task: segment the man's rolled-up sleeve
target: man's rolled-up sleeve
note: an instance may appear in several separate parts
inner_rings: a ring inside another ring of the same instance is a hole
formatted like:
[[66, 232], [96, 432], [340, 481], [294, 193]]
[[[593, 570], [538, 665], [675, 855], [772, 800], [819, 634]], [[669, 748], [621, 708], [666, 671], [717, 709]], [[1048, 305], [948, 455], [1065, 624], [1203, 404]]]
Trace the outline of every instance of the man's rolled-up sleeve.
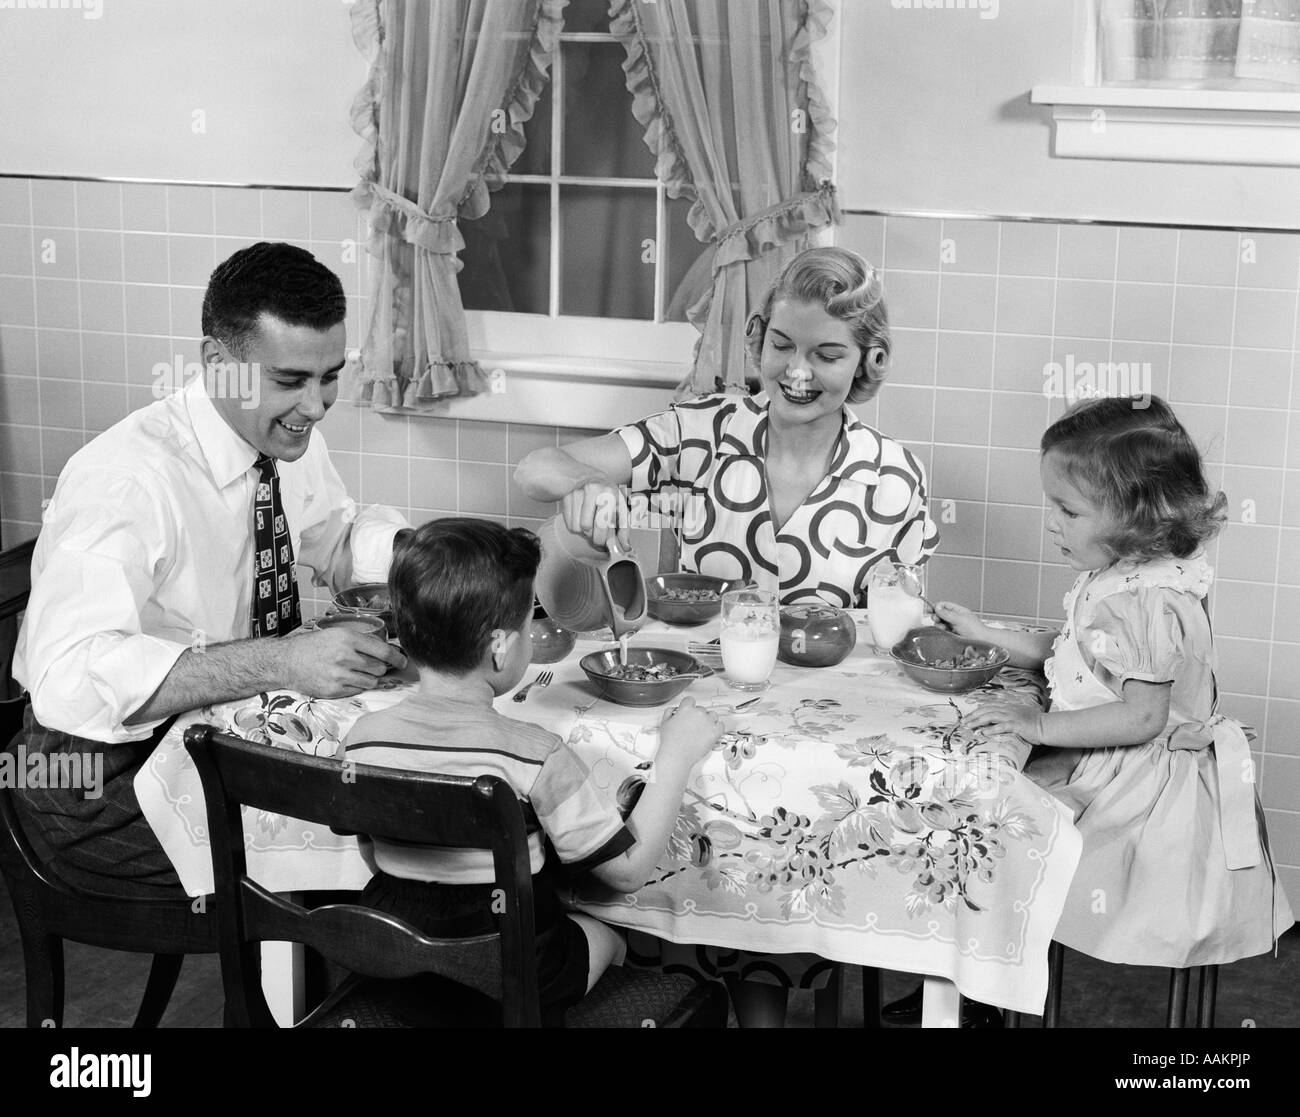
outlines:
[[84, 493], [60, 512], [54, 508], [44, 527], [51, 539], [42, 541], [43, 566], [31, 593], [25, 618], [20, 680], [31, 693], [34, 715], [43, 726], [106, 743], [148, 739], [159, 721], [126, 726], [123, 722], [156, 692], [188, 644], [143, 633], [141, 620], [153, 591], [153, 569], [165, 545], [166, 531], [145, 521], [157, 512], [148, 494], [129, 481], [118, 481]]

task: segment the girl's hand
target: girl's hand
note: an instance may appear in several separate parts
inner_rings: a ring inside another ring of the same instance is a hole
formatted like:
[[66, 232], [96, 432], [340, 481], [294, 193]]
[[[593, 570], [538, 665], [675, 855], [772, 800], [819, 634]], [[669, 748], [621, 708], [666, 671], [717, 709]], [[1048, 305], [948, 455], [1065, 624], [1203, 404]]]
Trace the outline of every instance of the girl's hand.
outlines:
[[630, 547], [628, 504], [619, 486], [605, 481], [592, 480], [581, 485], [564, 496], [561, 501], [561, 510], [566, 528], [590, 540], [595, 547], [604, 548], [608, 539], [614, 536], [624, 548]]
[[1035, 708], [1003, 700], [990, 703], [965, 719], [964, 723], [968, 728], [981, 730], [988, 736], [1007, 734], [1015, 735], [1031, 745], [1041, 744], [1040, 712]]
[[992, 642], [990, 631], [977, 614], [963, 606], [952, 602], [942, 601], [935, 605], [935, 613], [958, 634], [964, 637]]

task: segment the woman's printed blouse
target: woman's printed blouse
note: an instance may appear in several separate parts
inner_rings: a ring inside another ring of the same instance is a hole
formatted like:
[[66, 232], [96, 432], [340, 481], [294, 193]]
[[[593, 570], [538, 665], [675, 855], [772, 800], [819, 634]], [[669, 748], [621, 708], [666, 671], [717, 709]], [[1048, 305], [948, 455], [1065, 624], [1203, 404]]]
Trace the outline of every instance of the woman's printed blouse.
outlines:
[[938, 546], [938, 531], [928, 516], [925, 468], [907, 448], [860, 422], [846, 407], [828, 473], [778, 531], [770, 508], [765, 462], [768, 426], [767, 399], [720, 395], [683, 403], [618, 430], [632, 457], [633, 526], [672, 526], [679, 538], [680, 568], [726, 579], [753, 580], [762, 587], [777, 590], [782, 604], [820, 599], [846, 608], [864, 603], [869, 570], [883, 560], [923, 564]]

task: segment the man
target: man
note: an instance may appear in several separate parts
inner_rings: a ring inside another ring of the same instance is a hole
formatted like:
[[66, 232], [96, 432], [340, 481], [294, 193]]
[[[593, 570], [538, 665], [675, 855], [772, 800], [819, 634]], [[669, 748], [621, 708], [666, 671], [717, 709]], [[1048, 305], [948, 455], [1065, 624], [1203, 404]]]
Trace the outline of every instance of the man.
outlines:
[[294, 563], [311, 568], [314, 583], [333, 589], [385, 577], [396, 533], [410, 528], [391, 508], [359, 511], [349, 498], [315, 426], [334, 402], [345, 357], [345, 296], [338, 278], [307, 252], [286, 244], [259, 243], [234, 255], [213, 272], [202, 309], [204, 375], [173, 395], [130, 415], [71, 457], [60, 477], [33, 555], [31, 597], [19, 638], [13, 673], [33, 697], [25, 726], [11, 747], [44, 754], [103, 753], [103, 792], [92, 799], [81, 789], [27, 788], [19, 801], [25, 828], [38, 850], [69, 882], [134, 896], [179, 889], [179, 880], [138, 806], [132, 780], [176, 714], [280, 687], [328, 698], [359, 693], [404, 658], [382, 640], [346, 627], [301, 631]]

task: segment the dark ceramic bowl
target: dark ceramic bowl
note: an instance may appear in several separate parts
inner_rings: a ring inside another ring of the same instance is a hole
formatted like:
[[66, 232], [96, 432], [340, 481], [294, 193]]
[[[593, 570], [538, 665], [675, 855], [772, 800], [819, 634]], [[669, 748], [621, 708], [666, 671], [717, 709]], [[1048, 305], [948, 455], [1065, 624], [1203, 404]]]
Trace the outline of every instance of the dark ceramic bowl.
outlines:
[[383, 640], [387, 639], [387, 625], [382, 617], [346, 612], [339, 612], [318, 617], [313, 623], [317, 629], [321, 629], [344, 626], [354, 628]]
[[389, 638], [397, 636], [391, 607], [390, 592], [387, 583], [366, 583], [353, 586], [339, 592], [333, 597], [333, 605], [339, 613], [383, 618]]
[[[673, 625], [684, 626], [699, 625], [720, 614], [722, 594], [738, 587], [740, 583], [696, 573], [665, 573], [646, 580], [647, 609], [651, 617]], [[710, 595], [702, 601], [674, 600], [665, 598], [666, 593], [698, 591]]]
[[782, 662], [803, 667], [822, 667], [835, 665], [843, 661], [857, 644], [857, 629], [854, 619], [842, 610], [825, 604], [808, 603], [785, 606], [780, 611], [781, 628], [778, 657]]
[[[892, 658], [897, 661], [908, 676], [929, 690], [945, 693], [958, 693], [972, 690], [989, 682], [1009, 661], [1010, 653], [997, 645], [964, 637], [936, 626], [914, 628], [890, 650]], [[961, 657], [967, 648], [981, 655], [993, 654], [993, 663], [987, 666], [964, 668], [942, 668], [934, 666], [936, 662]]]
[[540, 604], [535, 606], [531, 622], [532, 650], [531, 664], [548, 664], [557, 662], [566, 657], [576, 644], [576, 634], [562, 627], [551, 618]]
[[690, 673], [689, 678], [675, 677], [662, 680], [635, 681], [613, 677], [619, 666], [619, 648], [613, 647], [583, 656], [579, 664], [600, 697], [624, 706], [649, 707], [661, 705], [675, 698], [686, 690], [697, 677], [711, 675], [713, 671], [685, 652], [660, 648], [631, 648], [627, 654], [628, 666], [671, 665], [681, 674]]

